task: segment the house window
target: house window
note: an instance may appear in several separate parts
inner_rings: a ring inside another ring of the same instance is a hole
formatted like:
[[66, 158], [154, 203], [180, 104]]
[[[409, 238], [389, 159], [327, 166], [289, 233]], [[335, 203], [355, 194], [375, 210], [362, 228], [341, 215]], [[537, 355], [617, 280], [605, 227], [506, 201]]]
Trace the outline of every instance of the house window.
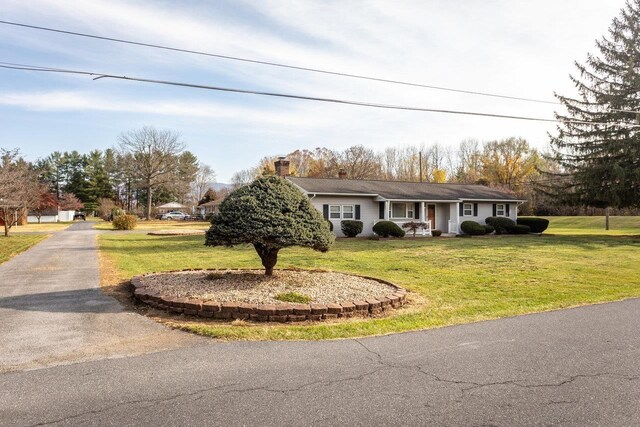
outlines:
[[390, 217], [396, 219], [407, 219], [414, 218], [414, 203], [390, 203]]
[[329, 205], [329, 219], [354, 219], [354, 205]]
[[333, 219], [340, 219], [341, 217], [341, 206], [339, 205], [332, 205], [328, 208], [330, 209], [329, 214], [330, 218]]
[[505, 204], [496, 204], [496, 216], [506, 216], [506, 211]]
[[473, 204], [471, 203], [464, 203], [463, 206], [463, 216], [473, 216]]

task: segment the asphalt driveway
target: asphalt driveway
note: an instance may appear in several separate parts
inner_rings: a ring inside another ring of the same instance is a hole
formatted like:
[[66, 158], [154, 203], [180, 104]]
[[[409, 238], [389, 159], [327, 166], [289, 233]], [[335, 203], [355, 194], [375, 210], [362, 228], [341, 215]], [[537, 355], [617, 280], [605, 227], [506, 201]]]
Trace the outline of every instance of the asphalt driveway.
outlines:
[[[170, 331], [134, 314], [122, 313], [116, 303], [87, 285], [87, 278], [97, 281], [96, 265], [91, 256], [76, 260], [78, 275], [52, 269], [34, 283], [28, 272], [18, 273], [15, 259], [0, 268], [2, 280], [8, 272], [26, 288], [11, 291], [3, 280], [0, 306], [1, 338], [10, 344], [0, 350], [0, 359], [7, 372], [0, 376], [0, 425], [313, 425], [453, 425], [458, 426], [571, 425], [632, 426], [640, 424], [640, 299], [432, 330], [355, 340], [312, 342], [213, 342]], [[20, 256], [30, 256], [33, 250], [53, 249], [57, 254], [67, 249], [85, 254], [95, 252], [94, 233], [77, 225]], [[147, 341], [154, 337], [163, 337], [142, 354], [127, 342]], [[116, 351], [106, 349], [101, 340], [109, 342]]]
[[127, 356], [189, 345], [199, 339], [163, 327], [150, 320], [122, 310], [118, 302], [100, 292], [96, 234], [91, 223], [76, 223], [0, 266], [0, 369], [0, 373], [20, 369], [30, 369], [89, 360]]

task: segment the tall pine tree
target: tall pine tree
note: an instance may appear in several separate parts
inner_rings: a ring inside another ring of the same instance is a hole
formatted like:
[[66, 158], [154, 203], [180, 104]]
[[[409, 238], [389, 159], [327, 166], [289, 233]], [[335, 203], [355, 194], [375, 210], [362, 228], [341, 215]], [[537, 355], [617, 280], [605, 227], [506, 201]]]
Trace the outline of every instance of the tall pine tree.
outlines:
[[640, 0], [629, 0], [610, 26], [608, 35], [595, 42], [599, 53], [588, 55], [584, 64], [576, 62], [579, 74], [569, 76], [579, 94], [574, 98], [555, 94], [566, 109], [566, 113], [556, 113], [556, 117], [562, 122], [558, 127], [557, 134], [550, 137], [555, 158], [565, 171], [564, 179], [555, 179], [551, 190], [559, 201], [570, 204], [597, 207], [636, 207], [640, 205]]

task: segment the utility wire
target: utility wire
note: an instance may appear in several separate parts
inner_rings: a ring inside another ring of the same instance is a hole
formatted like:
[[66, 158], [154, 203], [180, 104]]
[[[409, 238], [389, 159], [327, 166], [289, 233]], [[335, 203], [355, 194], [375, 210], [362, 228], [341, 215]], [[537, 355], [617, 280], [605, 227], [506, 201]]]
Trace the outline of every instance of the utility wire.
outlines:
[[[554, 105], [564, 105], [560, 102], [524, 97], [514, 96], [446, 87], [377, 77], [354, 74], [343, 72], [291, 65], [213, 53], [173, 47], [124, 39], [109, 37], [54, 28], [27, 24], [10, 21], [0, 20], [0, 24], [70, 35], [106, 41], [153, 48], [229, 60], [297, 70], [338, 76], [407, 86], [418, 87], [451, 92], [530, 102]], [[610, 111], [640, 114], [640, 111], [616, 109], [611, 108]]]
[[185, 87], [218, 91], [276, 97], [351, 105], [375, 108], [452, 114], [499, 118], [541, 122], [564, 123], [564, 124], [613, 125], [633, 127], [640, 127], [639, 125], [620, 123], [591, 122], [575, 120], [562, 120], [498, 114], [478, 112], [418, 107], [388, 104], [384, 104], [329, 98], [261, 91], [188, 83], [117, 75], [84, 71], [28, 65], [3, 62], [0, 62], [0, 68], [28, 71], [70, 74], [91, 76], [95, 80], [106, 78]]

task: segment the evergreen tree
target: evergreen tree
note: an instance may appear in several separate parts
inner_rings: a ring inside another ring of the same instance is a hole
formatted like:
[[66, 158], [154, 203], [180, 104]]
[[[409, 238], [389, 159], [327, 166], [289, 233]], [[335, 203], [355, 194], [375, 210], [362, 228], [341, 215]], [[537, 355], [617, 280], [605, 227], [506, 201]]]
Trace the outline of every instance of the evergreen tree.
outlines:
[[296, 246], [308, 247], [321, 252], [327, 252], [334, 242], [334, 236], [320, 212], [310, 204], [309, 198], [290, 182], [276, 176], [267, 176], [258, 179], [246, 186], [239, 188], [228, 196], [220, 205], [220, 212], [212, 217], [211, 226], [206, 235], [205, 246], [225, 246], [229, 247], [248, 243], [252, 244], [260, 257], [267, 276], [272, 276], [279, 250], [287, 247]]
[[551, 136], [554, 158], [563, 168], [563, 179], [552, 175], [550, 180], [554, 184], [546, 186], [559, 202], [596, 207], [640, 207], [640, 126], [640, 50], [640, 0], [629, 0], [609, 29], [609, 34], [596, 42], [598, 53], [588, 55], [585, 64], [575, 63], [580, 74], [570, 77], [579, 94], [574, 98], [555, 94], [566, 109], [566, 113], [556, 113], [556, 117], [562, 122], [558, 127], [557, 134]]

